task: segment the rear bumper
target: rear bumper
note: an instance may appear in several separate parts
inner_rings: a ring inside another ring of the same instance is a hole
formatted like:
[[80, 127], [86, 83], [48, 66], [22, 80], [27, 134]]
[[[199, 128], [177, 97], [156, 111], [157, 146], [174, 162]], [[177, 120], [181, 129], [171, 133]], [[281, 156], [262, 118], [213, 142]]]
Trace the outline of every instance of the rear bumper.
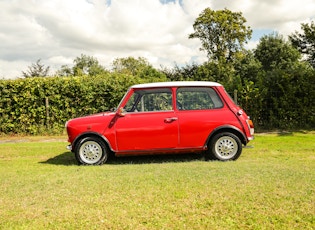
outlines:
[[66, 148], [67, 150], [72, 151], [72, 145], [68, 145]]

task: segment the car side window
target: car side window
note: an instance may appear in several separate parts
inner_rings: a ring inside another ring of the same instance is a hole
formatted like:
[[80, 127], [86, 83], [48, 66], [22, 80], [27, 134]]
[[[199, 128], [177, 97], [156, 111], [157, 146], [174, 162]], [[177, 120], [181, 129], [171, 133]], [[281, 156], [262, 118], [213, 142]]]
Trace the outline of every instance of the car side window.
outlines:
[[124, 108], [126, 112], [140, 112], [161, 111], [166, 111], [171, 110], [173, 109], [172, 102], [172, 93], [171, 89], [147, 89], [145, 90], [139, 90], [135, 91], [131, 97], [129, 99]]
[[128, 101], [124, 107], [124, 111], [129, 112], [134, 112], [136, 108], [136, 105], [138, 100], [141, 95], [139, 93], [135, 92], [131, 95], [131, 96]]
[[223, 107], [223, 103], [222, 101], [214, 89], [207, 87], [183, 87], [178, 89], [176, 94], [177, 98], [176, 102], [178, 111], [179, 110], [199, 110], [212, 109], [219, 108]]

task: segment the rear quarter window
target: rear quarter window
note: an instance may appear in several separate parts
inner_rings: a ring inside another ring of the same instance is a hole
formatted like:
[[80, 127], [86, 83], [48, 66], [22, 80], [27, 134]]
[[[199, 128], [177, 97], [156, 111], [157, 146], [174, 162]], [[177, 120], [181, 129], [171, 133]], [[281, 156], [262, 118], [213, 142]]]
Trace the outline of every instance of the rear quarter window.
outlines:
[[177, 109], [180, 110], [204, 110], [221, 108], [223, 107], [223, 103], [222, 101], [216, 92], [213, 88], [205, 87], [183, 87], [177, 89], [176, 96]]

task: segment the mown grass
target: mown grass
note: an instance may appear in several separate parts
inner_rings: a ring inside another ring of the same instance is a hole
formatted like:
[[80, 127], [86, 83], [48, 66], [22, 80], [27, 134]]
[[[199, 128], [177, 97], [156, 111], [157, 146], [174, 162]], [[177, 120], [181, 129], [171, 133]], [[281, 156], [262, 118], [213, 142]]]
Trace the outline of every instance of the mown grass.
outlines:
[[198, 155], [162, 156], [115, 158], [104, 166], [90, 167], [78, 166], [72, 153], [65, 151], [66, 142], [53, 138], [48, 142], [43, 142], [41, 138], [23, 138], [28, 142], [12, 142], [0, 144], [0, 229], [315, 229], [315, 133], [287, 133], [287, 134], [257, 135], [255, 140], [250, 143], [255, 148], [244, 150], [242, 155], [236, 162], [206, 162]]

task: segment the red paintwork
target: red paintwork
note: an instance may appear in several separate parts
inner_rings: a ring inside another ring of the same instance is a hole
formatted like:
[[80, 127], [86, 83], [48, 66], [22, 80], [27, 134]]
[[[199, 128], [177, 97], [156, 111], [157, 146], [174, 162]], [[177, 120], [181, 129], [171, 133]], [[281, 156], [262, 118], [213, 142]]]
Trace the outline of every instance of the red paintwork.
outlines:
[[[66, 125], [69, 138], [68, 140], [71, 144], [73, 150], [78, 139], [83, 135], [88, 135], [95, 134], [101, 136], [107, 143], [110, 149], [117, 155], [153, 154], [157, 152], [175, 152], [189, 151], [192, 152], [204, 150], [207, 146], [207, 140], [210, 134], [215, 130], [224, 127], [230, 127], [237, 131], [244, 136], [243, 144], [246, 145], [248, 141], [253, 138], [253, 126], [251, 135], [250, 128], [246, 121], [250, 118], [236, 105], [226, 93], [222, 85], [211, 86], [217, 92], [224, 104], [222, 108], [207, 110], [187, 110], [185, 111], [176, 109], [176, 83], [173, 87], [169, 82], [168, 85], [163, 87], [171, 88], [173, 92], [173, 110], [165, 111], [130, 113], [121, 114], [118, 112], [101, 113], [69, 120]], [[139, 90], [142, 86], [138, 86], [129, 90], [118, 107], [117, 111], [124, 107], [134, 90]], [[237, 114], [241, 110], [243, 114]]]

